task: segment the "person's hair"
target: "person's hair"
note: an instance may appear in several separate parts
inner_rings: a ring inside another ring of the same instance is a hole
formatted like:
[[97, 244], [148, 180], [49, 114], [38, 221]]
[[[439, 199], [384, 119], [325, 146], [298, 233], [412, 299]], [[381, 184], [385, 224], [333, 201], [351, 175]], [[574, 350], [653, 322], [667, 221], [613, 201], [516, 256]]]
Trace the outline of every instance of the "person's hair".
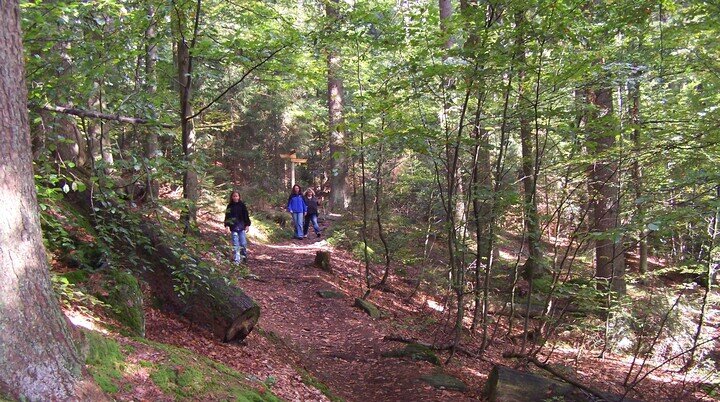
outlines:
[[296, 186], [299, 190], [298, 194], [302, 195], [303, 193], [301, 186], [297, 184], [296, 184], [292, 187], [290, 195], [294, 195], [295, 194], [294, 190]]
[[233, 202], [232, 198], [234, 194], [238, 194], [239, 198], [240, 196], [240, 192], [238, 190], [235, 190], [231, 191], [231, 192], [229, 196], [229, 202]]
[[304, 192], [305, 196], [312, 195], [314, 196], [315, 194], [313, 190], [309, 188]]

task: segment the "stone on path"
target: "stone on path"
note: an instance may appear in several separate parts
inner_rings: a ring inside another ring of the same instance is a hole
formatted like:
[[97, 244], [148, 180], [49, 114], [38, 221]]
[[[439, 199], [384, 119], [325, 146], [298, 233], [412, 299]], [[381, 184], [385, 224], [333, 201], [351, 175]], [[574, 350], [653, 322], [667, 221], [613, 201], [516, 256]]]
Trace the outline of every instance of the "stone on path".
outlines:
[[419, 379], [425, 382], [438, 389], [442, 389], [453, 390], [463, 392], [467, 391], [467, 385], [459, 379], [453, 376], [449, 375], [445, 373], [440, 372], [435, 374], [422, 375]]
[[369, 302], [360, 298], [356, 298], [354, 304], [355, 307], [359, 307], [363, 310], [373, 318], [378, 318], [382, 315], [379, 310], [376, 306]]
[[347, 296], [343, 293], [331, 290], [320, 290], [315, 293], [319, 296], [319, 297], [329, 299], [341, 299], [346, 297]]

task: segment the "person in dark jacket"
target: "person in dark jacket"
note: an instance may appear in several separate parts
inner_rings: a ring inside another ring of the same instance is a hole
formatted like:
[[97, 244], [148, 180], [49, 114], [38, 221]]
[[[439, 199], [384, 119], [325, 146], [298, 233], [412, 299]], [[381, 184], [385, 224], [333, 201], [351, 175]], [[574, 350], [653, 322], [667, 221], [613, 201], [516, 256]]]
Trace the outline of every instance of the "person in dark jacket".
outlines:
[[249, 228], [251, 224], [248, 211], [245, 204], [240, 199], [240, 195], [238, 191], [232, 191], [230, 197], [230, 202], [226, 209], [224, 224], [231, 231], [234, 250], [234, 256], [233, 261], [238, 264], [247, 260], [247, 243], [246, 232]]
[[307, 237], [309, 227], [310, 223], [312, 223], [316, 236], [319, 237], [321, 236], [321, 232], [318, 223], [318, 202], [312, 189], [307, 189], [305, 192], [304, 200], [307, 207], [307, 212], [304, 220], [303, 231], [304, 237]]
[[287, 207], [287, 211], [291, 213], [292, 215], [294, 226], [294, 238], [302, 240], [303, 238], [303, 219], [307, 211], [307, 207], [304, 201], [301, 188], [299, 185], [295, 184], [288, 199]]

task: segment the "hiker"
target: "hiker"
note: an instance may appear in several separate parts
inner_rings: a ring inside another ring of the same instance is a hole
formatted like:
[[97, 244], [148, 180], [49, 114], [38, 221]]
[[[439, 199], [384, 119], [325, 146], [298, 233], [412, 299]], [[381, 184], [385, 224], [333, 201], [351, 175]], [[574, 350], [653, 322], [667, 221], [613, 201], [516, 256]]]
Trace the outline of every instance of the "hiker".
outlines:
[[292, 215], [294, 226], [294, 233], [293, 237], [296, 239], [303, 240], [303, 219], [307, 211], [307, 207], [303, 198], [301, 187], [296, 184], [293, 187], [287, 203], [287, 211], [291, 213]]
[[306, 239], [308, 232], [309, 224], [312, 223], [316, 236], [319, 237], [321, 236], [321, 232], [318, 223], [318, 201], [313, 190], [308, 188], [305, 192], [304, 200], [307, 207], [307, 212], [305, 216], [303, 228], [303, 235]]
[[233, 190], [230, 195], [230, 201], [226, 209], [224, 224], [231, 231], [232, 237], [232, 241], [234, 249], [233, 262], [237, 264], [247, 261], [247, 243], [246, 232], [249, 228], [251, 223], [246, 205], [240, 199], [239, 191]]

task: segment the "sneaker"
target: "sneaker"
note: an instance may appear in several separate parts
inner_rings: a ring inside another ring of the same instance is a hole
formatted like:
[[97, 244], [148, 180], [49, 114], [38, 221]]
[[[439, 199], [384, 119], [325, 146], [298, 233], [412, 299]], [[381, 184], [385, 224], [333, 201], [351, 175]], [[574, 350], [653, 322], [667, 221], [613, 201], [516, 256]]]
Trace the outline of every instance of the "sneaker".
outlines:
[[318, 238], [321, 237], [321, 233], [318, 232], [317, 235]]

